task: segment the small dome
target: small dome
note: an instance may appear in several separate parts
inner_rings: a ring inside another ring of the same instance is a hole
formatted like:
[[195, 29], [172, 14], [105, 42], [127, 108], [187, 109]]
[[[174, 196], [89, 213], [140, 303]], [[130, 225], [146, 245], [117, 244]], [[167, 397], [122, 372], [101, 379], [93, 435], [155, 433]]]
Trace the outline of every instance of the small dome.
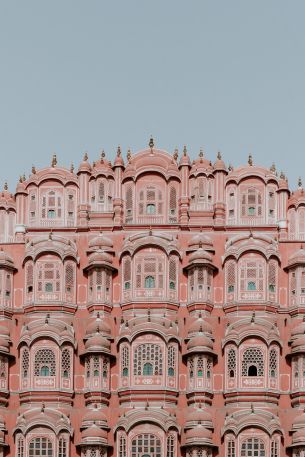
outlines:
[[0, 335], [3, 336], [8, 336], [9, 338], [10, 334], [9, 329], [3, 325], [0, 325]]
[[219, 154], [218, 152], [217, 159], [214, 164], [214, 170], [221, 170], [226, 171], [226, 166], [223, 160], [222, 159], [220, 152]]
[[79, 166], [78, 173], [81, 172], [91, 172], [91, 166], [88, 161], [88, 156], [86, 152], [83, 159]]
[[112, 256], [109, 254], [103, 251], [96, 251], [90, 254], [89, 255], [89, 265], [94, 264], [112, 264], [113, 260]]
[[213, 250], [213, 241], [206, 235], [200, 232], [200, 233], [193, 236], [190, 240], [188, 244], [189, 248], [197, 249], [197, 248], [201, 247], [205, 249], [206, 250]]
[[302, 414], [298, 416], [294, 419], [292, 428], [295, 429], [304, 428], [305, 430], [305, 415], [303, 412]]
[[207, 251], [202, 248], [199, 248], [190, 255], [189, 260], [190, 263], [195, 261], [199, 262], [201, 261], [206, 263], [207, 262], [212, 262], [212, 257]]
[[207, 337], [203, 334], [199, 335], [198, 335], [191, 338], [187, 345], [187, 349], [188, 351], [190, 350], [202, 348], [207, 348], [212, 350], [213, 348], [213, 343], [211, 339]]
[[212, 334], [212, 326], [205, 320], [200, 316], [200, 317], [193, 321], [188, 330], [188, 334], [190, 335], [198, 333], [203, 333]]
[[108, 340], [99, 333], [95, 334], [97, 335], [91, 337], [86, 341], [85, 345], [85, 349], [89, 351], [100, 350], [106, 350], [108, 353], [110, 350], [110, 341]]
[[186, 414], [186, 422], [192, 422], [211, 423], [212, 426], [212, 420], [211, 415], [206, 409], [200, 408], [196, 408], [191, 410]]
[[107, 418], [103, 411], [102, 410], [98, 408], [93, 408], [95, 409], [90, 409], [90, 411], [86, 413], [83, 419], [83, 423], [89, 422], [98, 423], [102, 423], [106, 425], [107, 423]]
[[101, 439], [105, 441], [107, 441], [107, 431], [101, 428], [94, 424], [93, 425], [89, 427], [82, 432], [82, 438], [84, 438], [91, 439], [89, 438], [96, 439]]
[[192, 440], [196, 439], [211, 440], [212, 438], [212, 432], [201, 425], [197, 425], [196, 427], [189, 429], [186, 432], [186, 440]]
[[301, 246], [301, 248], [290, 255], [288, 259], [288, 266], [290, 266], [298, 264], [304, 264], [305, 266], [305, 251], [303, 248], [303, 246]]
[[301, 347], [305, 347], [305, 335], [302, 336], [294, 340], [291, 345], [292, 350], [295, 350], [293, 351], [294, 353], [296, 349]]
[[0, 265], [5, 263], [6, 264], [11, 264], [12, 267], [14, 265], [13, 260], [11, 256], [5, 251], [1, 248], [0, 251]]
[[109, 326], [105, 319], [101, 319], [98, 314], [97, 319], [91, 319], [86, 329], [86, 338], [90, 338], [88, 337], [94, 335], [98, 332], [102, 334], [103, 335], [110, 335], [111, 331]]
[[101, 233], [97, 236], [96, 236], [89, 241], [89, 248], [96, 249], [102, 249], [113, 248], [113, 243], [111, 239], [103, 234], [104, 233]]
[[291, 336], [292, 338], [297, 336], [300, 335], [304, 335], [305, 333], [305, 321], [303, 321], [303, 322], [299, 324], [295, 327], [293, 328], [291, 332]]

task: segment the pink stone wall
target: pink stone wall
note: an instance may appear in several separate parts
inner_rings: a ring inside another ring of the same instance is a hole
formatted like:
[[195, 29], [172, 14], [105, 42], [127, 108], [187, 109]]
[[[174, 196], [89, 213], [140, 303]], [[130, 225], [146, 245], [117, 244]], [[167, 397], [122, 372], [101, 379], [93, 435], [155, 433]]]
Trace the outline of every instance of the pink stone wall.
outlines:
[[103, 155], [92, 164], [86, 155], [77, 172], [61, 168], [54, 156], [51, 167], [33, 171], [28, 180], [21, 178], [14, 195], [5, 187], [0, 196], [0, 455], [17, 456], [154, 457], [262, 457], [305, 456], [305, 251], [302, 246], [305, 239], [305, 196], [301, 182], [295, 193], [290, 190], [285, 176], [278, 176], [273, 165], [270, 170], [255, 165], [250, 156], [248, 164], [235, 169], [226, 166], [219, 154], [214, 165], [201, 153], [192, 163], [185, 148], [180, 158], [155, 148], [152, 142], [148, 149], [123, 159], [119, 148], [113, 165]]

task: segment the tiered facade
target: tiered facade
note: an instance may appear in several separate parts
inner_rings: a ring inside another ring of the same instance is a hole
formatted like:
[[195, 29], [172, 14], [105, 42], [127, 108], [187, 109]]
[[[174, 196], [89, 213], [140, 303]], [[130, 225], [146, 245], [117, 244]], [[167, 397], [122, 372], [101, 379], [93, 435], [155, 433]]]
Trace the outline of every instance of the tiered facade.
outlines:
[[274, 166], [268, 169], [254, 165], [251, 156], [247, 165], [235, 169], [226, 166], [219, 153], [214, 165], [201, 153], [192, 163], [185, 147], [179, 159], [177, 150], [173, 155], [156, 148], [151, 140], [148, 149], [133, 155], [129, 150], [125, 162], [119, 148], [113, 164], [103, 154], [91, 164], [86, 154], [77, 172], [60, 167], [55, 156], [50, 167], [39, 170], [33, 169], [29, 178], [22, 177], [13, 196], [5, 186], [0, 198], [0, 455], [19, 457], [217, 457], [305, 457], [305, 250], [301, 244], [305, 239], [305, 193], [300, 182], [296, 192], [290, 192], [285, 175], [278, 176]]

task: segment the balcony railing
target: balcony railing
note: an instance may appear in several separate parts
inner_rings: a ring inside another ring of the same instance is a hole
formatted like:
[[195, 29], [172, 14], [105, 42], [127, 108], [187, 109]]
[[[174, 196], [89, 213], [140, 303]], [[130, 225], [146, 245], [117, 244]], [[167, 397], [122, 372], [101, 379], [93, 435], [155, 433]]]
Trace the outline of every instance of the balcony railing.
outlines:
[[254, 217], [238, 218], [234, 217], [236, 218], [228, 218], [228, 220], [227, 225], [236, 226], [250, 226], [269, 225], [276, 225], [277, 223], [276, 218]]
[[139, 288], [134, 290], [130, 289], [123, 291], [123, 300], [126, 302], [133, 300], [157, 300], [159, 301], [164, 300], [175, 301], [177, 298], [177, 294], [176, 290], [169, 290], [167, 294], [165, 289], [156, 289], [158, 288], [151, 289]]

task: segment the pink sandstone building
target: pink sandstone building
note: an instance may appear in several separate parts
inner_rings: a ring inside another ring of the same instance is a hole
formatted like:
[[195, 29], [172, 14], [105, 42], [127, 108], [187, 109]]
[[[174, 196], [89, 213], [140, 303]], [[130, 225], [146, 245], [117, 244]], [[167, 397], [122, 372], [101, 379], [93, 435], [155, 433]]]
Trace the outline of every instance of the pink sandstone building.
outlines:
[[305, 248], [305, 194], [300, 181], [298, 190], [291, 192], [284, 174], [278, 176], [274, 165], [269, 169], [254, 165], [250, 155], [247, 165], [236, 168], [227, 167], [219, 154], [214, 164], [205, 158], [202, 151], [192, 163], [185, 148], [180, 156], [157, 149], [151, 139], [148, 149], [128, 155], [124, 162], [119, 148], [113, 164], [104, 155], [91, 164], [86, 154], [77, 172], [60, 167], [55, 156], [50, 167], [38, 170], [33, 167], [30, 177], [21, 179], [12, 195], [5, 184], [0, 199], [0, 455], [19, 457], [266, 457], [305, 457]]

